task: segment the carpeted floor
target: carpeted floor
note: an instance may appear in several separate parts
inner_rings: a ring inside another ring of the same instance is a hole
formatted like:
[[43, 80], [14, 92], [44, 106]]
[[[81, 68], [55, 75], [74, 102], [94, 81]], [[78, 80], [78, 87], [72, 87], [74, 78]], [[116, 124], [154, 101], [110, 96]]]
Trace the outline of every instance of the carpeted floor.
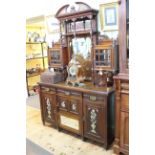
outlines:
[[[112, 149], [107, 150], [107, 151], [101, 146], [99, 144], [95, 145], [97, 143], [90, 141], [83, 142], [79, 136], [75, 135], [72, 134], [66, 131], [60, 132], [55, 129], [50, 127], [51, 126], [43, 126], [41, 120], [39, 105], [38, 100], [39, 102], [39, 97], [37, 96], [33, 96], [27, 100], [27, 121], [26, 125], [27, 129], [27, 139], [29, 140], [36, 145], [39, 146], [39, 150], [41, 148], [43, 152], [47, 152], [46, 151], [52, 155], [101, 155], [113, 155], [113, 153]], [[48, 154], [44, 154], [44, 153], [41, 155], [50, 155]], [[32, 154], [28, 154], [26, 155], [30, 155]], [[33, 154], [31, 155], [35, 155], [37, 154]], [[40, 155], [42, 154], [38, 154], [36, 155]]]

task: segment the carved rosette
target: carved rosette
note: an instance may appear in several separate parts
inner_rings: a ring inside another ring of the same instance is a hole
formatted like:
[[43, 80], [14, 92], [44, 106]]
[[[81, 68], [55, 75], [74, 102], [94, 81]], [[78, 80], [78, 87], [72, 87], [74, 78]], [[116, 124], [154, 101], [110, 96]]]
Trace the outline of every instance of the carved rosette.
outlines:
[[51, 118], [51, 106], [49, 98], [46, 98], [46, 104], [47, 114], [48, 114], [47, 116], [50, 120]]
[[96, 131], [97, 117], [98, 110], [96, 109], [92, 109], [90, 110], [89, 108], [90, 112], [90, 118], [91, 126], [90, 124], [91, 127], [90, 132], [94, 133], [98, 133]]

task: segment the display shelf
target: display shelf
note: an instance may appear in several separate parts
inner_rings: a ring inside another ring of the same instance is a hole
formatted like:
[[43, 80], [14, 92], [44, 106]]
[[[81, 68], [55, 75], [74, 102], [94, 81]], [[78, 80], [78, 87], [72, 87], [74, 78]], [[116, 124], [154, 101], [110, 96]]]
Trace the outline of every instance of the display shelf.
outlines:
[[[74, 32], [69, 32], [66, 34], [64, 34], [64, 36], [68, 36], [77, 35], [85, 35], [90, 34], [90, 30], [86, 30], [82, 31], [78, 31]], [[92, 31], [92, 33], [96, 33], [96, 31]]]
[[26, 42], [26, 44], [42, 44], [47, 42]]
[[36, 73], [28, 74], [27, 72], [27, 78], [28, 78], [40, 75], [40, 72]]
[[25, 60], [29, 60], [40, 59], [48, 57], [46, 56], [41, 56], [43, 57], [39, 57], [29, 58]]
[[[34, 79], [30, 80], [36, 76], [36, 77], [38, 76], [47, 68], [47, 64], [44, 64], [48, 62], [46, 61], [47, 57], [47, 45], [46, 48], [46, 52], [45, 50], [45, 46], [46, 42], [26, 42], [26, 45], [30, 45], [28, 46], [26, 47], [28, 47], [26, 51], [27, 56], [26, 61], [26, 69], [28, 70], [35, 69], [31, 71], [33, 72], [31, 73], [26, 72], [27, 89], [28, 94], [30, 97], [31, 93], [29, 91], [31, 90], [29, 86], [30, 86], [30, 83], [32, 83], [32, 80], [33, 82], [33, 85], [36, 85], [38, 81], [38, 80], [33, 81], [33, 80]], [[37, 46], [30, 47], [29, 46], [31, 46], [31, 45], [35, 45]], [[30, 58], [27, 57], [29, 56]], [[36, 68], [36, 72], [35, 70]]]

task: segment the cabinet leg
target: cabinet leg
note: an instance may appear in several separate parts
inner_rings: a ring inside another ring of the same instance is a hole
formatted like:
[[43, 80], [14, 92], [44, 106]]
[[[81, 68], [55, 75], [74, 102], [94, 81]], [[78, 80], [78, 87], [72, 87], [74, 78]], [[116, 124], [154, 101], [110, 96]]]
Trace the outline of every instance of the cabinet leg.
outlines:
[[119, 155], [120, 155], [120, 150], [118, 145], [116, 144], [114, 144], [113, 149], [114, 154]]
[[59, 127], [58, 126], [58, 131], [61, 132], [61, 128]]
[[106, 151], [108, 149], [108, 145], [106, 144], [103, 145], [103, 146]]

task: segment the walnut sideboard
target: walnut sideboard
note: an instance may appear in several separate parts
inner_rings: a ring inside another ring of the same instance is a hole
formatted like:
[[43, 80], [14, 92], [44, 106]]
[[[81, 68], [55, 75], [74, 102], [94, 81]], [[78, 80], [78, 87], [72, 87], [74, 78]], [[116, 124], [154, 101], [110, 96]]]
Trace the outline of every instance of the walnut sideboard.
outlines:
[[52, 126], [57, 128], [58, 130], [63, 129], [80, 135], [83, 140], [90, 139], [103, 144], [104, 148], [107, 149], [109, 145], [113, 142], [114, 138], [114, 89], [111, 87], [96, 87], [90, 83], [85, 83], [85, 85], [80, 87], [69, 86], [64, 83], [66, 82], [62, 82], [55, 84], [46, 84], [40, 82], [39, 85], [40, 90], [39, 94], [40, 98], [41, 116], [43, 124], [50, 123]]

